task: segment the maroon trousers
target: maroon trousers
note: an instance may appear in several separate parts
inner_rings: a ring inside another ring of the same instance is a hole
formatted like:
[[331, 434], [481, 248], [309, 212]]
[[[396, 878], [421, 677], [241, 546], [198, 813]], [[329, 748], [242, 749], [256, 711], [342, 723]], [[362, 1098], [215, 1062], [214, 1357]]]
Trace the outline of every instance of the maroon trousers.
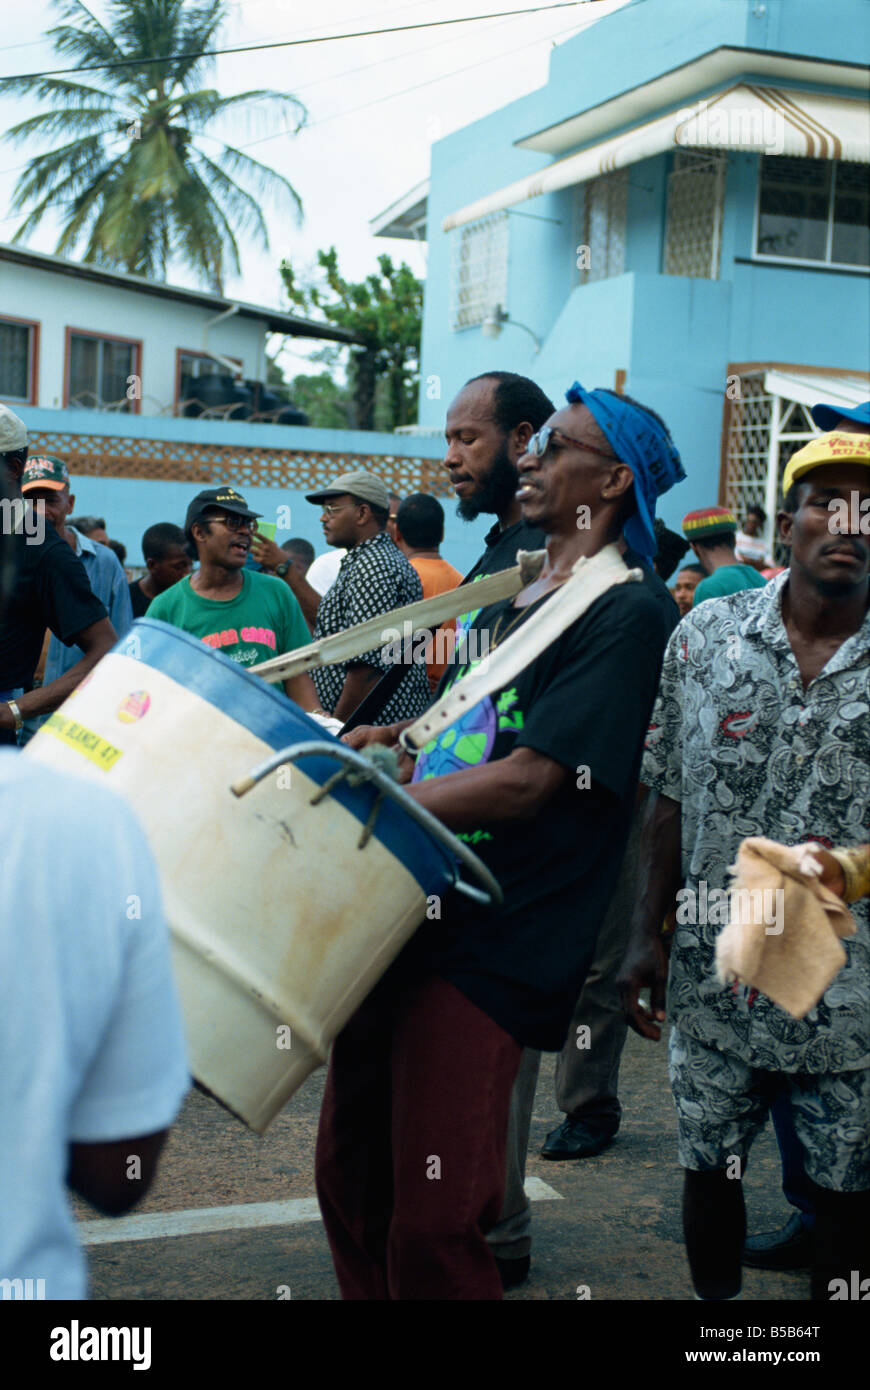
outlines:
[[511, 1093], [522, 1047], [450, 983], [432, 975], [400, 993], [378, 988], [352, 1017], [333, 1045], [319, 1127], [316, 1156], [317, 1192], [343, 1299], [446, 1300], [501, 1299], [501, 1280], [485, 1236], [499, 1218], [504, 1194], [507, 1128]]

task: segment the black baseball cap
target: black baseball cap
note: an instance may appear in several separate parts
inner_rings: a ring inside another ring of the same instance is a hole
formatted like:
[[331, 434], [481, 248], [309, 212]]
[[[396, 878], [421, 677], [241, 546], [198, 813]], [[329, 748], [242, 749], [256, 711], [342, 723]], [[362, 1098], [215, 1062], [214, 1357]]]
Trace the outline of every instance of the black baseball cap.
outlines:
[[194, 522], [201, 519], [210, 509], [217, 509], [256, 520], [262, 515], [250, 509], [241, 493], [228, 486], [203, 490], [189, 504], [185, 518], [184, 529], [187, 539], [191, 540], [191, 528]]

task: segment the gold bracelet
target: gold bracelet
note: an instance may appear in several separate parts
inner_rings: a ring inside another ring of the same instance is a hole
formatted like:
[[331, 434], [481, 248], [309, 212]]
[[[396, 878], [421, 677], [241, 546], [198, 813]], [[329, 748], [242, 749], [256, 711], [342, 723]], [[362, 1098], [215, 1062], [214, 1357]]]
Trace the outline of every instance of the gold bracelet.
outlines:
[[830, 852], [842, 869], [845, 881], [845, 891], [842, 899], [847, 903], [853, 903], [870, 893], [870, 843], [848, 849], [835, 847]]

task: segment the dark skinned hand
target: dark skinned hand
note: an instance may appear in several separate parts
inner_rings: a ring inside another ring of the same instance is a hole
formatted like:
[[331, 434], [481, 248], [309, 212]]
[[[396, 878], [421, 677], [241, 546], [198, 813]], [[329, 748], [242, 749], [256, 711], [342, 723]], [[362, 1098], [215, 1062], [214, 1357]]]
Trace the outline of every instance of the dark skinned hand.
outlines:
[[[645, 935], [631, 939], [616, 982], [623, 1010], [632, 1029], [647, 1040], [659, 1041], [661, 1037], [661, 1024], [665, 1019], [665, 1003], [668, 966], [667, 950], [661, 936]], [[646, 987], [650, 988], [650, 1008], [639, 999], [640, 991]]]

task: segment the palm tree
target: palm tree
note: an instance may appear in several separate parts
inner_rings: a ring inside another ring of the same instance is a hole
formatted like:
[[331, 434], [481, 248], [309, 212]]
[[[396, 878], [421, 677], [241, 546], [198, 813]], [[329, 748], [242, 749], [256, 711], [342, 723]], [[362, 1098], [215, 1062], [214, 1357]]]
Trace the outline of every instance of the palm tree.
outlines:
[[[66, 22], [48, 31], [58, 53], [74, 58], [79, 66], [125, 63], [94, 74], [99, 86], [52, 76], [12, 77], [0, 81], [0, 93], [35, 94], [53, 107], [11, 128], [6, 138], [19, 142], [35, 135], [74, 137], [59, 147], [32, 158], [19, 179], [12, 206], [17, 211], [34, 204], [13, 237], [16, 241], [30, 234], [48, 211], [64, 206], [64, 227], [55, 251], [63, 255], [85, 240], [84, 260], [158, 279], [166, 279], [167, 264], [178, 257], [214, 289], [221, 293], [226, 270], [241, 272], [235, 231], [251, 235], [268, 248], [267, 230], [258, 197], [274, 195], [301, 216], [301, 200], [287, 179], [225, 142], [210, 156], [196, 143], [213, 120], [239, 103], [271, 101], [293, 122], [295, 134], [306, 121], [306, 107], [291, 95], [268, 90], [249, 91], [226, 97], [200, 84], [209, 59], [195, 56], [216, 46], [216, 36], [225, 16], [225, 0], [111, 0], [106, 28], [81, 0], [54, 0]], [[241, 188], [234, 178], [242, 178], [254, 192]]]

